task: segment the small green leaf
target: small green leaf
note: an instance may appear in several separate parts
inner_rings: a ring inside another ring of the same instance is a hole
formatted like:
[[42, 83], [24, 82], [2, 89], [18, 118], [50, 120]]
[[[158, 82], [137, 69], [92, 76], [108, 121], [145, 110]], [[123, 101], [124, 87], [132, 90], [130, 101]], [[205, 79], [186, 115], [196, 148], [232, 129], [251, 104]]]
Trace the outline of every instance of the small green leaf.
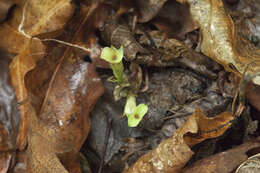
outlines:
[[139, 104], [136, 108], [136, 114], [137, 114], [142, 118], [148, 111], [148, 106], [144, 104]]
[[148, 106], [144, 104], [139, 104], [136, 108], [134, 112], [135, 113], [133, 113], [130, 115], [128, 115], [128, 126], [131, 127], [135, 127], [139, 124], [143, 117], [147, 112], [148, 110]]
[[111, 46], [111, 49], [110, 47], [106, 47], [102, 49], [101, 56], [101, 58], [108, 62], [113, 64], [121, 62], [123, 58], [123, 49], [122, 45], [120, 49], [116, 49], [115, 47]]

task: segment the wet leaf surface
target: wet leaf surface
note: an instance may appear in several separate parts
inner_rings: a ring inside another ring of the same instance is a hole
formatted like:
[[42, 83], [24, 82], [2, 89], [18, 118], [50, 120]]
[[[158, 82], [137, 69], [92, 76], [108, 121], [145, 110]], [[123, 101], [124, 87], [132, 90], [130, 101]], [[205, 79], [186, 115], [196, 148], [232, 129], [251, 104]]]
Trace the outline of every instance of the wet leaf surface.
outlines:
[[200, 160], [196, 162], [192, 165], [188, 167], [183, 170], [184, 173], [200, 172], [205, 173], [215, 172], [218, 173], [228, 173], [234, 171], [239, 164], [240, 164], [248, 158], [246, 152], [252, 149], [259, 147], [259, 141], [253, 141], [241, 145], [233, 149], [227, 150], [227, 151], [216, 154], [204, 159]]

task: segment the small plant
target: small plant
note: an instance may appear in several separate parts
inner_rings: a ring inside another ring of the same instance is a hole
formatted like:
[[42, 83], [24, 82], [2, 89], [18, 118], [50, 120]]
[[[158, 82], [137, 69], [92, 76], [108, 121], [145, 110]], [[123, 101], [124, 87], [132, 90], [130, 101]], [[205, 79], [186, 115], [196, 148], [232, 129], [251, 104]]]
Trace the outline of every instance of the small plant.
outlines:
[[139, 124], [143, 117], [147, 112], [148, 110], [148, 106], [144, 104], [138, 104], [140, 105], [136, 106], [136, 98], [133, 94], [129, 94], [127, 97], [127, 98], [124, 110], [124, 115], [126, 115], [128, 119], [128, 126], [131, 127], [135, 127]]
[[113, 46], [110, 47], [112, 48], [108, 47], [103, 48], [102, 52], [101, 53], [101, 58], [110, 63], [111, 68], [113, 71], [114, 77], [116, 78], [116, 82], [120, 84], [121, 83], [123, 82], [124, 78], [124, 69], [122, 61], [123, 57], [123, 48], [121, 45], [120, 49], [117, 49]]
[[124, 115], [127, 116], [128, 120], [128, 126], [131, 127], [135, 127], [139, 124], [143, 117], [147, 112], [148, 110], [148, 106], [144, 104], [140, 104], [136, 107], [136, 95], [131, 91], [131, 87], [128, 81], [128, 77], [127, 76], [124, 72], [124, 68], [122, 60], [123, 58], [123, 48], [121, 45], [120, 49], [117, 49], [113, 46], [109, 47], [104, 47], [101, 53], [101, 58], [110, 63], [110, 66], [113, 71], [114, 76], [115, 78], [114, 83], [115, 81], [118, 85], [115, 87], [114, 92], [114, 96], [116, 101], [120, 99], [122, 97], [127, 97], [126, 102], [124, 110]]

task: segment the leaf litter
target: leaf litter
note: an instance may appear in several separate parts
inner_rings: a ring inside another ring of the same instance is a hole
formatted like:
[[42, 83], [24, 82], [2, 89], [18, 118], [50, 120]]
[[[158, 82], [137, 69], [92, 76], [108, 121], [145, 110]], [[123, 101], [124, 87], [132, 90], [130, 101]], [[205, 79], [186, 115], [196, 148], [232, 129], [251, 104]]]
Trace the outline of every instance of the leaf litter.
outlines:
[[[13, 54], [15, 57], [7, 56], [10, 62], [9, 72], [13, 89], [9, 95], [12, 101], [5, 104], [1, 110], [19, 109], [20, 113], [10, 114], [12, 118], [3, 119], [3, 127], [0, 134], [6, 143], [1, 144], [1, 172], [82, 172], [80, 163], [86, 164], [79, 155], [80, 150], [88, 159], [92, 172], [96, 172], [103, 155], [104, 159], [103, 172], [136, 172], [174, 172], [187, 171], [197, 155], [195, 147], [201, 147], [204, 140], [220, 143], [223, 148], [215, 148], [213, 154], [243, 143], [245, 139], [257, 139], [248, 133], [252, 120], [247, 122], [246, 118], [258, 120], [258, 96], [259, 72], [257, 42], [258, 29], [253, 29], [252, 21], [257, 21], [257, 16], [247, 23], [249, 30], [244, 29], [242, 24], [234, 16], [248, 18], [242, 6], [253, 8], [249, 3], [240, 2], [232, 3], [220, 0], [212, 1], [205, 0], [187, 1], [179, 0], [171, 4], [167, 1], [137, 1], [124, 3], [95, 1], [84, 2], [59, 0], [42, 2], [37, 0], [14, 1], [6, 5], [1, 16], [3, 21], [0, 26], [0, 47], [4, 50], [0, 55]], [[124, 66], [131, 71], [130, 63], [141, 64], [138, 75], [133, 75], [131, 81], [138, 80], [138, 89], [142, 85], [146, 91], [138, 94], [137, 101], [143, 102], [149, 106], [147, 115], [138, 127], [134, 128], [127, 127], [127, 120], [121, 117], [124, 105], [122, 101], [114, 102], [112, 92], [114, 85], [106, 81], [112, 74], [105, 62], [100, 59], [100, 53], [103, 47], [112, 45], [118, 47], [123, 46], [125, 51]], [[234, 160], [234, 164], [223, 165], [228, 173], [248, 158], [244, 153], [258, 145], [257, 141], [244, 149], [235, 151], [244, 158], [227, 157], [227, 160]], [[232, 112], [232, 98], [244, 106], [244, 112], [238, 118]], [[209, 161], [203, 159], [194, 163], [201, 170], [209, 170], [210, 166]], [[177, 20], [166, 11], [177, 11], [183, 12], [182, 20]], [[107, 125], [106, 116], [112, 118], [111, 134], [105, 132]], [[242, 123], [237, 126], [243, 132], [237, 136], [233, 122], [238, 119]], [[237, 34], [243, 32], [247, 36], [245, 40]], [[12, 96], [15, 92], [17, 104], [13, 104]], [[217, 160], [222, 156], [217, 154], [214, 159], [207, 157], [212, 161]], [[245, 98], [254, 106], [245, 104]], [[9, 70], [4, 70], [1, 74], [6, 75]], [[194, 36], [201, 39], [189, 40]], [[230, 75], [229, 79], [220, 74]], [[146, 74], [146, 79], [142, 79], [142, 74]], [[216, 162], [217, 167], [224, 163]], [[224, 141], [229, 139], [233, 139], [230, 143]], [[11, 84], [3, 84], [9, 88]], [[251, 134], [259, 134], [253, 130]], [[12, 4], [16, 5], [10, 11]], [[95, 160], [89, 156], [96, 156]], [[234, 96], [238, 93], [238, 99]], [[242, 145], [248, 146], [248, 142]]]

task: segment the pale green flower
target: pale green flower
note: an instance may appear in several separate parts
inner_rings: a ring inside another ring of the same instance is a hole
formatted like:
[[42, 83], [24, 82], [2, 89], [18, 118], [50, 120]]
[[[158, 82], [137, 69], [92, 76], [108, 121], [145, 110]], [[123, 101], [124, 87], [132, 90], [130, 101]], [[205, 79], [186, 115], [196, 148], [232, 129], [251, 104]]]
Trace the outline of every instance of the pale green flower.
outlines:
[[144, 116], [147, 112], [148, 110], [148, 106], [144, 104], [139, 104], [136, 108], [133, 113], [127, 116], [128, 118], [128, 126], [131, 127], [136, 127], [140, 122]]
[[120, 63], [122, 61], [123, 57], [123, 48], [121, 45], [120, 49], [117, 49], [113, 46], [110, 47], [112, 48], [108, 47], [103, 48], [102, 52], [101, 53], [101, 58], [108, 62], [113, 64]]

